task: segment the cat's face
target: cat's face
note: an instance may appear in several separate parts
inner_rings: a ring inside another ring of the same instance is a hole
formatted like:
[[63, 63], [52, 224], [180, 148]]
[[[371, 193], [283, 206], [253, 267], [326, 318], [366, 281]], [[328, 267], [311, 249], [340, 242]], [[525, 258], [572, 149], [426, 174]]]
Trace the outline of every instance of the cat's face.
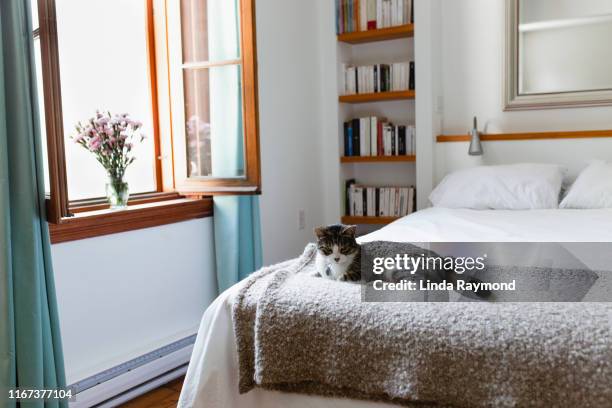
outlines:
[[338, 264], [342, 265], [352, 262], [359, 247], [355, 238], [356, 226], [333, 225], [326, 227], [319, 227], [315, 229], [315, 233], [318, 239], [318, 251], [320, 255], [324, 257], [328, 264]]

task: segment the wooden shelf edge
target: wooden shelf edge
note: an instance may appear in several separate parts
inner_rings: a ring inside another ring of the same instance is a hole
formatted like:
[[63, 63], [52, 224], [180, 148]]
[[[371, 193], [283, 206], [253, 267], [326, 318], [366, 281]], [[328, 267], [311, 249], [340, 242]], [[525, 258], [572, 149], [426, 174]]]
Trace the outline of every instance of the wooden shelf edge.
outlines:
[[[612, 130], [591, 130], [587, 131], [569, 131], [547, 132], [508, 133], [492, 134], [481, 134], [481, 141], [507, 141], [530, 140], [563, 139], [588, 138], [607, 138], [612, 137]], [[467, 135], [438, 135], [436, 139], [437, 143], [456, 142], [470, 142], [470, 136], [466, 134]]]
[[385, 225], [390, 223], [400, 218], [401, 217], [378, 217], [356, 216], [342, 216], [340, 221], [344, 224], [357, 224], [380, 225]]
[[415, 90], [405, 90], [403, 91], [382, 92], [365, 94], [343, 95], [339, 96], [339, 102], [346, 103], [363, 103], [379, 101], [406, 100], [410, 100], [415, 98]]
[[416, 162], [416, 156], [412, 155], [403, 155], [401, 156], [344, 156], [340, 158], [340, 163], [382, 163], [405, 162]]
[[358, 44], [371, 42], [384, 41], [402, 38], [409, 38], [414, 36], [414, 24], [407, 24], [405, 25], [397, 26], [373, 30], [361, 31], [339, 34], [337, 37], [338, 41], [351, 44]]

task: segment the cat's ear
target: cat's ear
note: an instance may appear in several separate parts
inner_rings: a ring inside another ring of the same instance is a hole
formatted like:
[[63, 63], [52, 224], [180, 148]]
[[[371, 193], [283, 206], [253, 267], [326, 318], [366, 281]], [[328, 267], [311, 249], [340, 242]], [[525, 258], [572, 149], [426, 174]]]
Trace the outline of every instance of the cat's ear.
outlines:
[[322, 227], [316, 227], [314, 230], [315, 235], [319, 238], [324, 238], [322, 237], [326, 236], [326, 227], [320, 226]]
[[344, 226], [344, 227], [341, 232], [342, 235], [347, 235], [355, 239], [357, 226], [355, 225], [347, 225], [349, 226]]

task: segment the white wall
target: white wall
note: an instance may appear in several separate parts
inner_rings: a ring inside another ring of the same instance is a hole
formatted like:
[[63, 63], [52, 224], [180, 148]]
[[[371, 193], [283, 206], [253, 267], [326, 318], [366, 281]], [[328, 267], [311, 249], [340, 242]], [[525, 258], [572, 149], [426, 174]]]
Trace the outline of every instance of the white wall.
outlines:
[[[612, 107], [557, 109], [504, 112], [502, 99], [504, 36], [504, 0], [441, 0], [442, 4], [440, 16], [442, 61], [442, 96], [443, 110], [441, 131], [446, 134], [465, 134], [471, 127], [471, 120], [474, 115], [478, 116], [481, 125], [488, 133], [540, 131], [612, 129]], [[588, 141], [577, 139], [562, 142], [556, 141], [494, 142], [484, 143], [485, 154], [482, 159], [489, 163], [533, 160], [559, 162], [570, 160], [573, 167], [596, 156], [611, 158], [612, 140]], [[467, 143], [445, 143], [437, 145], [437, 179], [453, 169], [479, 163], [467, 155]]]
[[214, 267], [212, 217], [163, 226], [53, 245], [52, 250], [68, 384], [72, 383], [187, 336], [195, 333], [203, 312], [216, 295], [216, 282]]
[[[313, 228], [325, 221], [326, 199], [323, 186], [327, 177], [336, 177], [325, 173], [322, 168], [320, 85], [319, 61], [321, 57], [317, 34], [321, 25], [329, 22], [320, 22], [317, 6], [314, 2], [301, 0], [258, 0], [256, 5], [258, 53], [260, 141], [262, 172], [261, 219], [264, 248], [264, 263], [268, 264], [299, 255], [308, 241], [313, 241]], [[304, 230], [298, 230], [298, 212], [301, 208], [305, 211], [306, 224]]]
[[337, 62], [339, 54], [345, 58], [347, 50], [337, 43], [335, 28], [335, 6], [333, 1], [318, 0], [314, 2], [317, 7], [319, 27], [317, 31], [318, 47], [319, 51], [318, 72], [320, 83], [319, 90], [320, 94], [318, 103], [320, 115], [320, 149], [319, 158], [321, 171], [323, 176], [320, 182], [323, 189], [321, 198], [325, 201], [324, 218], [320, 224], [328, 224], [337, 223], [344, 212], [341, 200], [341, 184], [343, 180], [342, 170], [339, 162], [340, 152], [338, 116], [346, 113], [338, 103], [341, 69]]
[[441, 127], [441, 73], [444, 68], [442, 62], [440, 44], [441, 29], [440, 25], [441, 5], [441, 0], [416, 0], [415, 5], [415, 67], [416, 89], [416, 127], [417, 135], [416, 140], [417, 160], [416, 164], [417, 178], [417, 209], [423, 209], [429, 205], [428, 197], [434, 186], [435, 178], [434, 170], [436, 162], [435, 149], [435, 142], [432, 136], [440, 133]]

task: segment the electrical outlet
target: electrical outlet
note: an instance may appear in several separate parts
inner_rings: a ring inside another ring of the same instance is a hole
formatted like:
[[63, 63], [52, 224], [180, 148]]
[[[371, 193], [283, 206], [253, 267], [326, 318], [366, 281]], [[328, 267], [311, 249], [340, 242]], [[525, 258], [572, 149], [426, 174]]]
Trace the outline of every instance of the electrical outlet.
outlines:
[[305, 210], [303, 209], [299, 209], [298, 212], [298, 230], [304, 230], [306, 226], [306, 221]]

